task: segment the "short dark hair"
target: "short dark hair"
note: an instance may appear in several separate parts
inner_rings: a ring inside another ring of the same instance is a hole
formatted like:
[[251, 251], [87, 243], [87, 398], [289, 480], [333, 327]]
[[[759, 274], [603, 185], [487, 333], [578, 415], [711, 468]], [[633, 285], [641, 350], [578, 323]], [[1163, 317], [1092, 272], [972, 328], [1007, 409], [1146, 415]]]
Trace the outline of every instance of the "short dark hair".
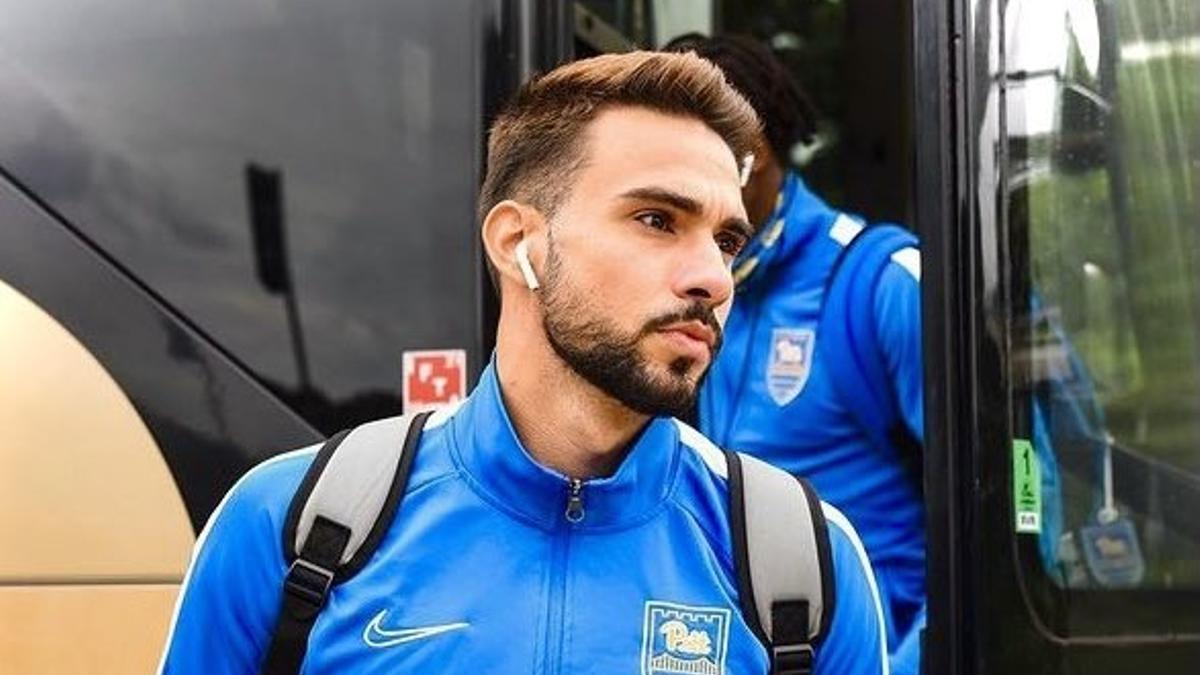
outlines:
[[751, 37], [743, 35], [723, 35], [707, 37], [698, 33], [689, 33], [676, 38], [663, 47], [666, 52], [693, 52], [717, 65], [734, 88], [748, 100], [761, 120], [767, 142], [780, 165], [787, 166], [792, 147], [798, 142], [811, 143], [817, 130], [818, 110], [784, 65], [765, 44]]
[[572, 177], [585, 160], [582, 140], [587, 126], [602, 110], [617, 106], [637, 106], [669, 114], [698, 118], [722, 138], [737, 161], [753, 150], [760, 123], [751, 105], [730, 85], [716, 65], [693, 54], [638, 51], [621, 54], [607, 54], [563, 65], [525, 84], [497, 118], [489, 133], [486, 173], [478, 204], [480, 223], [497, 203], [510, 198], [525, 201], [551, 217], [573, 184]]

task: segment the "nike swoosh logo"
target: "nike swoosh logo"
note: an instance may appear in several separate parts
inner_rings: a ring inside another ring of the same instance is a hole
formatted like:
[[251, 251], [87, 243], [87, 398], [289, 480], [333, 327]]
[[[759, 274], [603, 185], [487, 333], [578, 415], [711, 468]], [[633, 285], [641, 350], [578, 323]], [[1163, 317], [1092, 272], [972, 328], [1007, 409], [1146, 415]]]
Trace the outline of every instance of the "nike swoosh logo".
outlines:
[[469, 627], [468, 623], [462, 622], [403, 629], [383, 629], [382, 622], [388, 610], [385, 609], [377, 614], [368, 624], [364, 630], [362, 637], [366, 645], [375, 648], [386, 648], [424, 639], [434, 636]]

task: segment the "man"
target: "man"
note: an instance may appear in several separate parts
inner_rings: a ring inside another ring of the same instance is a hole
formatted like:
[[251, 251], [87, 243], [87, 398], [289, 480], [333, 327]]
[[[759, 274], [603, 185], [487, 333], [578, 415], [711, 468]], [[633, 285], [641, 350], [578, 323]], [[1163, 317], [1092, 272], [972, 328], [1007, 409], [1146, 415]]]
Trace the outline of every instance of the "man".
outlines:
[[[764, 124], [743, 198], [751, 221], [760, 226], [758, 237], [735, 263], [736, 299], [729, 319], [726, 345], [701, 393], [699, 411], [701, 430], [719, 445], [751, 454], [812, 481], [822, 496], [847, 514], [862, 536], [884, 595], [893, 673], [911, 673], [919, 667], [919, 631], [924, 622], [924, 511], [920, 486], [920, 446], [923, 430], [919, 255], [916, 249], [904, 245], [882, 257], [878, 277], [848, 287], [849, 299], [831, 305], [828, 297], [834, 275], [855, 274], [842, 254], [864, 228], [862, 224], [825, 204], [789, 166], [793, 145], [811, 141], [815, 128], [815, 110], [786, 69], [763, 44], [744, 36], [703, 37], [695, 34], [679, 37], [667, 49], [694, 52], [719, 66], [733, 86], [752, 104]], [[851, 342], [821, 331], [853, 323], [855, 311], [864, 311], [866, 328]], [[878, 361], [882, 393], [873, 398], [863, 380], [858, 364]], [[871, 420], [894, 418], [893, 430]]]
[[[563, 66], [525, 86], [490, 130], [487, 173], [480, 198], [483, 244], [503, 301], [495, 355], [470, 397], [456, 410], [439, 412], [425, 426], [401, 508], [365, 568], [333, 590], [309, 637], [304, 672], [553, 673], [672, 673], [661, 659], [671, 649], [705, 657], [705, 673], [767, 673], [768, 655], [739, 611], [726, 516], [725, 458], [696, 432], [669, 417], [687, 410], [718, 346], [733, 287], [729, 265], [751, 234], [740, 199], [737, 162], [757, 125], [753, 112], [711, 65], [692, 55], [637, 53], [599, 57]], [[244, 477], [219, 507], [198, 543], [164, 658], [164, 673], [255, 673], [260, 666], [277, 614], [286, 566], [279, 546], [285, 511], [314, 455], [311, 448], [266, 462]], [[837, 589], [832, 624], [816, 653], [815, 672], [830, 675], [886, 672], [882, 619], [868, 561], [847, 521], [830, 509], [829, 534]]]

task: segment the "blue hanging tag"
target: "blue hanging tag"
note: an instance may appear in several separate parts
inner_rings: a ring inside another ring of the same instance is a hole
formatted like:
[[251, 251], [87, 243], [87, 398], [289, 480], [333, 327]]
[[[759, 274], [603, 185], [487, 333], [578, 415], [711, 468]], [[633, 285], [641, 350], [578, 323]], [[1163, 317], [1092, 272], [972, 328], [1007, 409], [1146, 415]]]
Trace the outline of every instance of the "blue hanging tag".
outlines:
[[1092, 576], [1103, 588], [1123, 588], [1137, 586], [1144, 579], [1145, 565], [1135, 527], [1127, 518], [1118, 516], [1108, 522], [1103, 522], [1098, 518], [1096, 524], [1082, 526], [1080, 530], [1085, 561]]

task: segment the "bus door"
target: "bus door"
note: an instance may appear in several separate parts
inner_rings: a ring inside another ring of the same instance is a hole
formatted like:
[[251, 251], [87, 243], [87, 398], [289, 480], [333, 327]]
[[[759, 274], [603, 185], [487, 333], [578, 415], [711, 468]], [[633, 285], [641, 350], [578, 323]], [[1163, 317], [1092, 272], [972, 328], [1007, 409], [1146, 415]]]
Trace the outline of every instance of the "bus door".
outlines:
[[929, 529], [930, 624], [925, 637], [926, 673], [1191, 673], [1200, 661], [1200, 402], [1200, 5], [1172, 0], [982, 0], [916, 5], [915, 24], [917, 215], [924, 241]]

